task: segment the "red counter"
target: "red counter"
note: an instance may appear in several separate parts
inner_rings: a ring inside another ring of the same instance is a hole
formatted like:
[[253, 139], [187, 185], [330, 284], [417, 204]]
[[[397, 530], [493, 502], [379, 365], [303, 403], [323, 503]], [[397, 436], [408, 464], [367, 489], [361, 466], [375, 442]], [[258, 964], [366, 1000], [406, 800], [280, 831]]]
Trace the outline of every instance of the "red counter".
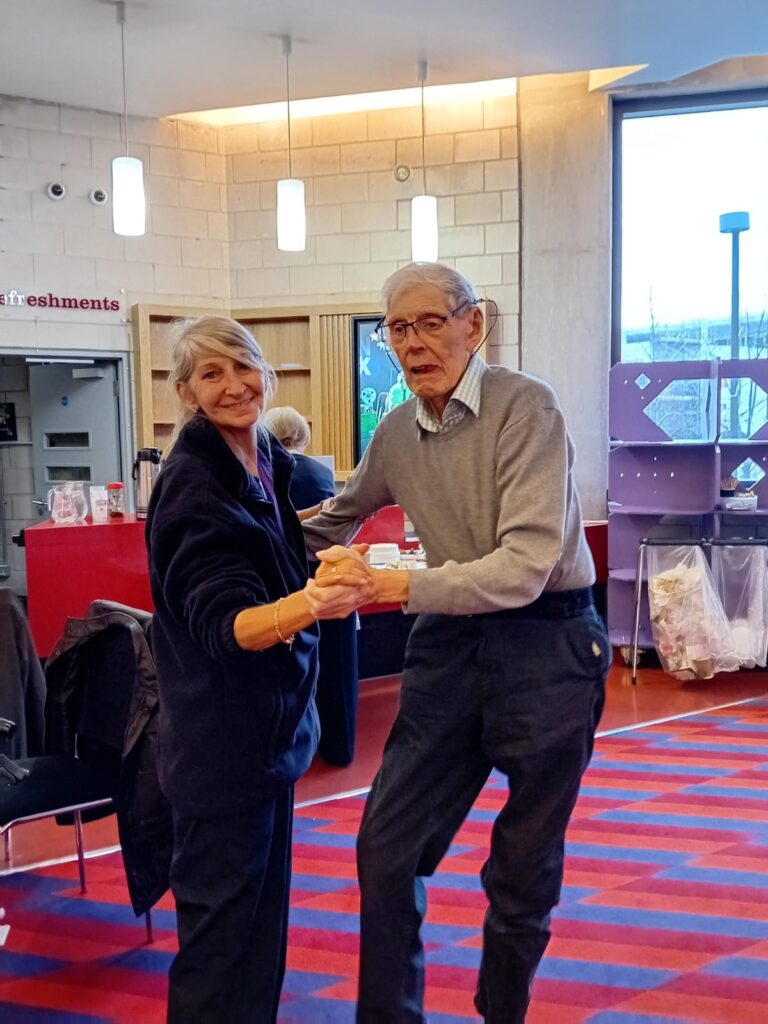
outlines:
[[47, 657], [62, 633], [67, 616], [82, 616], [93, 599], [106, 599], [146, 610], [152, 610], [144, 535], [145, 520], [136, 520], [135, 515], [127, 514], [121, 519], [115, 519], [106, 524], [93, 525], [89, 517], [83, 524], [62, 524], [47, 520], [24, 529], [28, 592], [28, 616], [38, 656]]

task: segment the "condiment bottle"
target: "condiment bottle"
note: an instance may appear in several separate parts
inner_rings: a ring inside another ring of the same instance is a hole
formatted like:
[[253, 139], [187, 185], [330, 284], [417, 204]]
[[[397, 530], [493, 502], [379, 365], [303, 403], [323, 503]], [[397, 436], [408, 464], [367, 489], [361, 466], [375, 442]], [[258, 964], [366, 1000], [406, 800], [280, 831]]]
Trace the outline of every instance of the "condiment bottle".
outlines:
[[110, 518], [117, 517], [122, 517], [125, 512], [125, 501], [124, 484], [121, 482], [111, 482], [106, 484], [107, 492], [108, 515]]

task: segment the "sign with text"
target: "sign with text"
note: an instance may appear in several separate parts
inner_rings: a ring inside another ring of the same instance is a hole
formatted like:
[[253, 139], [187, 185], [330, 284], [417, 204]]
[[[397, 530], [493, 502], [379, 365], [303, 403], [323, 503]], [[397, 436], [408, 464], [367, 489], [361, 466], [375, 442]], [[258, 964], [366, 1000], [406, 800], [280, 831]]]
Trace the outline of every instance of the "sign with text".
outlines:
[[0, 290], [0, 306], [57, 309], [116, 311], [120, 310], [120, 300], [107, 298], [88, 298], [57, 295], [51, 292], [44, 294], [27, 294], [20, 292], [16, 289], [5, 291]]

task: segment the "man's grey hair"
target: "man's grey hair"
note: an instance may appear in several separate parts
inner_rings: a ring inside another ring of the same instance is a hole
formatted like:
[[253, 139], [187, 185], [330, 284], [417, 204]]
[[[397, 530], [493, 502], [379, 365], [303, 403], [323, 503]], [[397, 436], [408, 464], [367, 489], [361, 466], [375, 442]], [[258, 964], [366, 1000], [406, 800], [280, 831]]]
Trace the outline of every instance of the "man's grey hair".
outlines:
[[384, 283], [381, 294], [384, 313], [386, 315], [394, 295], [403, 289], [418, 284], [430, 284], [439, 288], [449, 296], [453, 305], [458, 306], [465, 302], [474, 305], [479, 301], [476, 291], [470, 282], [459, 272], [443, 264], [426, 262], [412, 262], [394, 272]]

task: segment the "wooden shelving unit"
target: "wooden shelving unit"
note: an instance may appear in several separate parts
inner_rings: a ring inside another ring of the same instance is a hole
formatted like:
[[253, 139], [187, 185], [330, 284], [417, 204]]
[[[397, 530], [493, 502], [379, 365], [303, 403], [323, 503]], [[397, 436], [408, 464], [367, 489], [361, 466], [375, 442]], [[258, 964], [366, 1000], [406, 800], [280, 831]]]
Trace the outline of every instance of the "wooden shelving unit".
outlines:
[[140, 305], [133, 307], [133, 320], [138, 447], [155, 446], [165, 450], [169, 444], [175, 419], [176, 400], [168, 383], [170, 364], [168, 333], [171, 322], [177, 318], [224, 313], [247, 325], [257, 339], [278, 377], [278, 388], [272, 404], [295, 406], [309, 421], [313, 431], [309, 454], [330, 454], [334, 456], [337, 478], [343, 481], [353, 470], [353, 414], [352, 317], [376, 315], [376, 310], [370, 305], [345, 304], [339, 306], [256, 308], [230, 310]]

